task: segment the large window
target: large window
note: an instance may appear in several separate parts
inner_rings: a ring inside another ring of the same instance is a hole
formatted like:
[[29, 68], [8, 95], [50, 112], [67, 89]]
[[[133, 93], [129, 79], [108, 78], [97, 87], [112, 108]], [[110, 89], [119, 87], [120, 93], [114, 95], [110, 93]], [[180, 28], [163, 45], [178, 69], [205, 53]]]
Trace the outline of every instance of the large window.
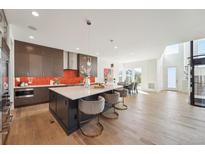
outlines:
[[202, 40], [198, 40], [197, 43], [198, 49], [197, 47], [198, 51], [197, 49], [198, 56], [199, 55], [205, 54], [205, 39], [200, 39]]
[[124, 82], [129, 83], [134, 82], [141, 83], [141, 72], [142, 72], [141, 68], [136, 68], [134, 69], [124, 69], [119, 72], [119, 82]]
[[166, 47], [165, 51], [165, 55], [177, 54], [179, 51], [179, 44], [173, 44], [175, 45], [170, 45]]

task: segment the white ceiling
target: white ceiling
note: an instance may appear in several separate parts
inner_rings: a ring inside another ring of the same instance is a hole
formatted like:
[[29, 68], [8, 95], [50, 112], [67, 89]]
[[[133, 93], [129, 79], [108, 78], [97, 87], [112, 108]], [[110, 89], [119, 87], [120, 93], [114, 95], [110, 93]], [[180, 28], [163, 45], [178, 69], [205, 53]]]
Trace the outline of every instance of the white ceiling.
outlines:
[[[14, 38], [18, 40], [39, 44], [75, 52], [85, 53], [102, 57], [113, 61], [124, 62], [158, 58], [164, 50], [167, 45], [205, 37], [205, 10], [48, 10], [36, 10], [41, 15], [38, 17], [33, 17], [31, 14], [32, 10], [5, 10], [6, 15], [10, 24], [12, 24]], [[90, 29], [89, 38], [88, 35], [88, 27], [85, 22], [89, 18], [92, 22]], [[27, 26], [30, 25], [36, 27], [37, 31], [30, 30]], [[35, 38], [34, 40], [28, 39], [29, 35], [33, 35]], [[110, 39], [114, 39], [114, 43], [110, 43]], [[118, 49], [114, 49], [114, 46], [118, 46]], [[79, 51], [75, 50], [80, 47]]]

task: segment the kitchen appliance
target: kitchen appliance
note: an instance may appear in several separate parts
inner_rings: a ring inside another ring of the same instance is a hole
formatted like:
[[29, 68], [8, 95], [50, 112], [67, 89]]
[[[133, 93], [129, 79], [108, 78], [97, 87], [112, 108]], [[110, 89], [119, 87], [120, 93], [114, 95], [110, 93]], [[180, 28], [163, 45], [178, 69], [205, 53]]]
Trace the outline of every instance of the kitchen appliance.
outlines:
[[15, 92], [15, 98], [19, 98], [32, 97], [34, 96], [34, 89], [32, 88], [23, 88], [21, 89], [16, 89]]
[[3, 39], [2, 34], [0, 31], [0, 144], [4, 144], [8, 135], [12, 118], [13, 117], [10, 111], [11, 105], [9, 93], [9, 48], [6, 43], [5, 39]]

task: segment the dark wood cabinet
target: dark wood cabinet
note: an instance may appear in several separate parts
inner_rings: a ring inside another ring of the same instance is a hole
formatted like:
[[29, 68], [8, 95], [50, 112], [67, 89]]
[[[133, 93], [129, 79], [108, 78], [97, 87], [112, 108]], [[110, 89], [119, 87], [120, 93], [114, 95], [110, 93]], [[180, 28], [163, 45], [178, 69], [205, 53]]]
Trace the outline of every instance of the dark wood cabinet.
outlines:
[[26, 49], [22, 47], [21, 43], [16, 43], [15, 41], [15, 75], [16, 77], [25, 76], [29, 76], [29, 71], [30, 73], [29, 66], [29, 54], [25, 51], [27, 51]]
[[86, 71], [90, 76], [97, 77], [97, 57], [92, 56], [88, 55], [78, 54], [78, 64], [79, 76], [83, 76], [83, 73], [81, 73]]
[[52, 65], [51, 65], [50, 69], [52, 72], [53, 76], [59, 77], [57, 76], [63, 76], [63, 51], [52, 51], [52, 62], [51, 60]]
[[55, 65], [53, 63], [53, 59], [54, 55], [52, 54], [53, 53], [46, 50], [41, 50], [41, 52], [43, 56], [43, 61], [42, 66], [43, 70], [42, 74], [43, 72], [42, 76], [54, 76], [53, 71], [53, 67], [51, 66]]
[[38, 103], [43, 102], [48, 102], [49, 100], [49, 92], [48, 87], [37, 87], [39, 88], [34, 88], [34, 97], [35, 95], [34, 100], [36, 102], [40, 102]]
[[58, 118], [59, 116], [59, 118], [67, 128], [68, 126], [68, 112], [69, 100], [66, 98], [60, 95], [57, 95], [57, 113], [56, 111]]
[[[50, 101], [49, 100], [49, 92], [48, 87], [37, 87], [33, 88], [22, 88], [18, 89], [20, 88], [15, 89], [15, 95], [14, 106], [17, 107], [30, 105], [42, 103]], [[25, 96], [21, 97], [16, 96], [16, 92], [17, 93], [20, 91], [18, 90], [25, 91], [28, 89], [33, 89], [33, 95], [28, 97], [29, 96]]]
[[66, 132], [68, 134], [72, 133], [74, 131], [78, 128], [77, 119], [77, 114], [78, 100], [70, 100], [67, 98], [50, 90], [50, 95], [49, 108], [54, 117], [56, 117], [57, 120], [62, 127]]
[[[58, 100], [54, 99], [55, 97], [55, 95], [50, 94], [49, 96], [49, 88], [51, 87], [47, 86], [49, 87], [35, 87], [31, 88], [33, 89], [33, 96], [26, 97], [28, 96], [22, 97], [18, 97], [16, 96], [16, 92], [18, 93], [19, 89], [20, 90], [32, 89], [28, 87], [29, 88], [16, 88], [15, 91], [15, 95], [14, 106], [17, 107], [23, 106], [32, 105], [36, 104], [49, 102], [49, 100], [56, 100], [52, 102], [50, 108], [51, 106], [52, 110], [55, 110], [56, 112], [56, 108], [55, 101], [56, 101]], [[51, 86], [54, 87], [56, 86]], [[56, 87], [58, 87], [57, 85]]]
[[38, 77], [45, 76], [49, 76], [58, 77], [63, 75], [63, 50], [57, 49], [52, 48], [38, 45], [19, 41], [15, 41], [15, 75], [16, 77], [25, 76], [34, 76], [32, 77], [40, 76]]
[[49, 91], [49, 109], [50, 109], [54, 112], [56, 113], [57, 111], [57, 95], [55, 95], [55, 93], [51, 91]]
[[44, 72], [43, 67], [43, 57], [42, 53], [40, 49], [40, 47], [36, 46], [34, 47], [30, 46], [30, 48], [34, 48], [29, 51], [29, 49], [26, 50], [26, 55], [28, 55], [28, 61], [29, 69], [27, 77], [28, 76], [40, 76], [44, 75], [42, 73]]

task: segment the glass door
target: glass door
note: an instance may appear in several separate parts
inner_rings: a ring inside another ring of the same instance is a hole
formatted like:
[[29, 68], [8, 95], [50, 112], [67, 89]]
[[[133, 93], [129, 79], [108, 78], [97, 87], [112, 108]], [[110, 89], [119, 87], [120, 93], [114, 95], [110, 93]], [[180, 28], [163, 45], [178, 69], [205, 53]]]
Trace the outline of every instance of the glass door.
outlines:
[[167, 74], [168, 78], [167, 79], [167, 86], [168, 90], [176, 90], [177, 88], [177, 78], [176, 74], [177, 76], [176, 72], [177, 74], [176, 67], [168, 67]]
[[194, 68], [194, 104], [200, 106], [204, 106], [205, 108], [205, 64], [203, 65], [195, 65]]

